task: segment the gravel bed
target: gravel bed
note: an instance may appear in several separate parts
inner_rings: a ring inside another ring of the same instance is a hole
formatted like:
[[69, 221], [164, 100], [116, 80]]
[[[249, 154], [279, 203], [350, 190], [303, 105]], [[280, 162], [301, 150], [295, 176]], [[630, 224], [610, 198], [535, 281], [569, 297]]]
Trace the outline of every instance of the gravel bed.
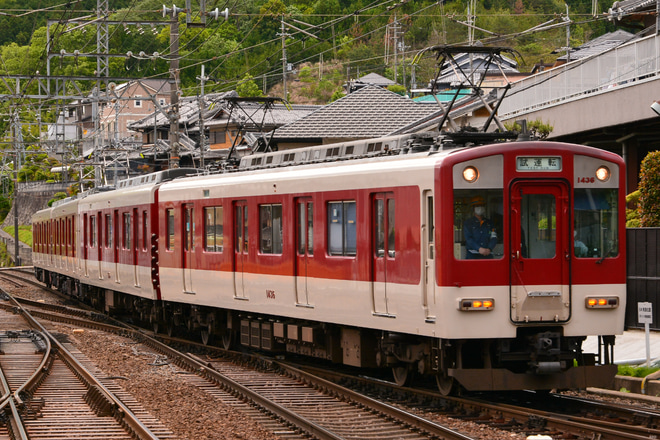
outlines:
[[68, 336], [70, 342], [89, 358], [108, 376], [126, 378], [118, 381], [120, 386], [132, 395], [153, 415], [183, 440], [230, 439], [270, 440], [278, 438], [238, 411], [217, 400], [202, 390], [187, 382], [185, 376], [186, 372], [166, 362], [164, 358], [144, 346], [126, 338], [98, 331], [86, 329], [81, 331], [65, 325], [57, 325], [58, 331]]
[[[118, 384], [134, 396], [139, 402], [182, 440], [232, 439], [269, 440], [280, 438], [269, 432], [248, 417], [211, 396], [186, 380], [184, 371], [166, 362], [151, 350], [130, 339], [89, 329], [74, 331], [73, 327], [66, 325], [56, 325], [58, 331], [63, 334], [107, 375], [121, 377]], [[460, 432], [477, 440], [526, 440], [527, 434], [499, 430], [471, 421], [454, 419], [431, 412], [417, 411], [418, 415]], [[52, 303], [62, 304], [66, 301], [29, 285], [19, 289], [0, 280], [0, 285], [15, 296]], [[601, 401], [616, 401], [630, 406], [655, 407], [634, 400], [583, 393], [572, 392], [568, 394]]]

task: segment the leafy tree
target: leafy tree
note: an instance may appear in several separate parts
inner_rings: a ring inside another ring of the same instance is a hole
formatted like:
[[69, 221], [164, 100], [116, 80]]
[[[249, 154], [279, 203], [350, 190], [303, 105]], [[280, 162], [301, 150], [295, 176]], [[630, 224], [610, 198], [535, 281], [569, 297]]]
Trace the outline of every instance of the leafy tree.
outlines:
[[48, 201], [47, 204], [49, 207], [52, 206], [53, 203], [59, 200], [64, 199], [68, 196], [66, 192], [58, 192], [54, 194], [53, 198]]
[[643, 160], [640, 167], [639, 199], [640, 223], [642, 227], [660, 227], [660, 151], [649, 152]]
[[398, 84], [387, 86], [387, 90], [405, 97], [407, 91], [405, 87], [401, 85]]
[[256, 97], [263, 96], [263, 92], [254, 81], [252, 75], [246, 74], [243, 78], [241, 82], [236, 87], [236, 91], [240, 97]]

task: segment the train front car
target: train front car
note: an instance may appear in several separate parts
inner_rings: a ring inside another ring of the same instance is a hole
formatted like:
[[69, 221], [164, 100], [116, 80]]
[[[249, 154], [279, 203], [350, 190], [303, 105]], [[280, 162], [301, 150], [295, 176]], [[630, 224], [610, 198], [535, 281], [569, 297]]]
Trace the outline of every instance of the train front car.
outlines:
[[[436, 206], [438, 252], [436, 262], [437, 288], [426, 321], [434, 321], [441, 338], [432, 349], [432, 366], [439, 372], [437, 384], [448, 393], [457, 382], [468, 390], [569, 389], [610, 385], [616, 372], [613, 357], [614, 335], [623, 333], [626, 294], [624, 188], [624, 163], [618, 155], [588, 147], [550, 142], [516, 142], [462, 150], [448, 155], [436, 168], [436, 183], [439, 202]], [[583, 344], [588, 336], [598, 336], [592, 353], [583, 352]]]

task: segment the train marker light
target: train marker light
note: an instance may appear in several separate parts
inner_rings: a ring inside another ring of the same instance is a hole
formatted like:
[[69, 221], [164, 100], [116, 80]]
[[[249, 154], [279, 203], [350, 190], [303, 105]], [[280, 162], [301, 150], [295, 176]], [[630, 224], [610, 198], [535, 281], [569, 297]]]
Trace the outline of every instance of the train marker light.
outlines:
[[467, 166], [463, 171], [463, 178], [468, 182], [472, 183], [476, 181], [479, 177], [479, 173], [477, 169], [476, 168], [472, 166]]
[[476, 311], [474, 310], [482, 311], [486, 311], [494, 309], [494, 299], [490, 298], [485, 298], [483, 299], [463, 299], [459, 300], [459, 310], [464, 311]]
[[585, 307], [592, 309], [611, 309], [619, 307], [619, 297], [587, 297], [585, 300]]
[[610, 170], [605, 166], [600, 166], [596, 171], [596, 176], [599, 181], [603, 182], [608, 181], [611, 175]]

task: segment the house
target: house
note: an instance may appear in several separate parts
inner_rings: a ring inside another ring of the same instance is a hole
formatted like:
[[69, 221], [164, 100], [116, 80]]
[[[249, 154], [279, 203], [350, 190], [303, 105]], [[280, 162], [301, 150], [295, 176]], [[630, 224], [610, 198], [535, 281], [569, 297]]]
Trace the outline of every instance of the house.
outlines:
[[[182, 166], [186, 164], [192, 166], [198, 165], [201, 161], [225, 159], [233, 148], [246, 152], [251, 151], [245, 146], [254, 144], [259, 137], [287, 123], [294, 121], [318, 109], [321, 106], [305, 105], [288, 105], [274, 103], [279, 100], [275, 98], [239, 98], [235, 91], [220, 93], [208, 94], [203, 97], [203, 112], [200, 112], [200, 98], [195, 96], [181, 98], [179, 102], [179, 131], [180, 155]], [[155, 112], [130, 125], [130, 129], [142, 133], [143, 147], [139, 153], [140, 157], [150, 157], [154, 160], [165, 157], [169, 154], [169, 141], [170, 121], [168, 115], [161, 112]], [[200, 152], [200, 118], [202, 119], [206, 141], [206, 148]]]
[[170, 99], [170, 81], [163, 79], [142, 79], [140, 80], [132, 81], [115, 86], [109, 85], [108, 90], [108, 102], [103, 106], [100, 116], [100, 144], [117, 146], [130, 144], [136, 146], [142, 142], [142, 136], [137, 132], [129, 128], [131, 124], [169, 105]]
[[443, 114], [440, 107], [416, 102], [377, 86], [368, 85], [295, 121], [276, 129], [273, 135], [273, 142], [278, 150], [282, 150], [361, 139], [375, 138], [392, 134], [413, 131], [415, 126]]

